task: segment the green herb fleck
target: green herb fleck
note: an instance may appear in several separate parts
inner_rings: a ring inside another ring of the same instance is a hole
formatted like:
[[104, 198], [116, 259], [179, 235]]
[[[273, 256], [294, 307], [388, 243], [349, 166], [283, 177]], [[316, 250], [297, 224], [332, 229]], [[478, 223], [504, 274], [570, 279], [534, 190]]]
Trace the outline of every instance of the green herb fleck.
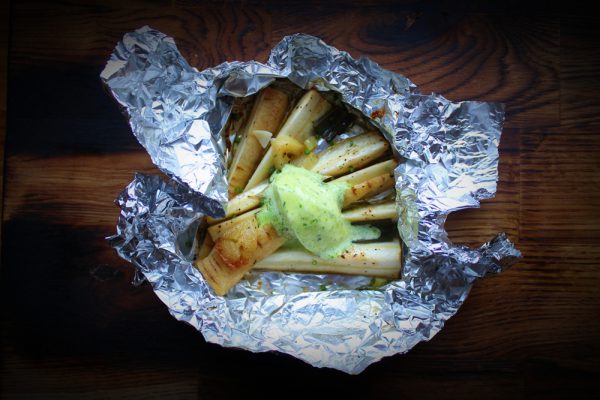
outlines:
[[311, 153], [311, 150], [307, 148], [304, 150], [304, 154], [307, 155]]
[[326, 291], [327, 290], [327, 286], [325, 284], [321, 284], [319, 288], [321, 292], [322, 291]]
[[314, 258], [311, 262], [312, 265], [317, 265], [317, 260], [315, 259]]
[[349, 166], [348, 171], [351, 173], [355, 171], [355, 168], [353, 166]]
[[239, 187], [235, 187], [235, 193], [239, 194], [242, 193], [243, 189], [242, 188], [238, 186]]
[[240, 134], [236, 134], [236, 135], [234, 139], [234, 143], [240, 143], [241, 139], [241, 135]]

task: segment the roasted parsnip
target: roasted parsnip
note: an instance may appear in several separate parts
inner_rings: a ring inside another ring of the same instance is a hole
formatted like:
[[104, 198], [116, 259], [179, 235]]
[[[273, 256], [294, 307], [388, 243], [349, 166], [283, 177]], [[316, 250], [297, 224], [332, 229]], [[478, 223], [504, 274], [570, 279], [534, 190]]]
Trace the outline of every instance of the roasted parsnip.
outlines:
[[[288, 109], [289, 101], [288, 95], [282, 91], [268, 86], [259, 93], [250, 115], [244, 129], [240, 132], [241, 140], [235, 154], [229, 170], [228, 181], [229, 179], [229, 197], [232, 198], [243, 191], [265, 152], [265, 148], [261, 143], [262, 136], [265, 136], [264, 131], [273, 133], [278, 130]], [[255, 131], [259, 131], [258, 135]]]
[[385, 203], [362, 206], [357, 207], [345, 210], [343, 213], [345, 219], [351, 222], [363, 222], [381, 220], [395, 220], [398, 218], [397, 211], [397, 207], [396, 203], [391, 202], [389, 203]]
[[198, 257], [195, 264], [210, 285], [218, 295], [224, 295], [242, 278], [244, 274], [250, 270], [256, 261], [260, 260], [271, 254], [282, 245], [285, 239], [279, 237], [273, 227], [269, 225], [258, 227], [256, 220], [253, 216], [245, 219], [239, 223], [232, 226], [217, 239], [213, 248], [207, 256], [203, 258]]
[[325, 176], [338, 176], [353, 172], [364, 167], [386, 153], [389, 149], [389, 144], [385, 138], [379, 133], [375, 132], [368, 132], [336, 143], [319, 154], [317, 163], [309, 169]]
[[298, 250], [282, 249], [259, 261], [254, 265], [254, 269], [287, 272], [326, 273], [357, 275], [365, 275], [393, 279], [399, 276], [401, 265], [401, 248], [399, 240], [389, 242], [367, 243], [355, 243], [339, 257], [328, 259], [318, 257], [305, 250]]

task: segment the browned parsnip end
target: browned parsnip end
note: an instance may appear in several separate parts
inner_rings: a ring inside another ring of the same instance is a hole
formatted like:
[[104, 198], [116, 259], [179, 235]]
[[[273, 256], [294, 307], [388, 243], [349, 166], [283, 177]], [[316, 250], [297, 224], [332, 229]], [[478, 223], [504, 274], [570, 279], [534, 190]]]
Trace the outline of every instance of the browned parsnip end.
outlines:
[[259, 227], [256, 220], [253, 216], [250, 218], [246, 218], [231, 226], [214, 241], [214, 246], [208, 255], [203, 258], [198, 257], [195, 264], [217, 295], [224, 295], [250, 270], [257, 260], [261, 260], [271, 254], [285, 242], [270, 225]]

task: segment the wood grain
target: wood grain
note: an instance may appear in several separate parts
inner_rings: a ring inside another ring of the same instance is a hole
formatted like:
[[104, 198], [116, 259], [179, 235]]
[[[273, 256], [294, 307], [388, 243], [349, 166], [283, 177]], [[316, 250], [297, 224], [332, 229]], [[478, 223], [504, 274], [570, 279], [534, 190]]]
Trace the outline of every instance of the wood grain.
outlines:
[[[288, 394], [294, 381], [294, 391], [311, 396], [386, 398], [391, 394], [407, 399], [472, 398], [594, 398], [600, 394], [596, 383], [600, 377], [600, 250], [596, 243], [600, 236], [600, 95], [600, 54], [595, 15], [580, 8], [510, 1], [490, 3], [364, 1], [360, 2], [255, 2], [70, 0], [49, 2], [24, 0], [11, 3], [9, 30], [0, 39], [0, 52], [9, 34], [7, 128], [3, 167], [1, 277], [3, 359], [0, 380], [0, 398], [228, 398]], [[115, 254], [104, 238], [114, 232], [118, 210], [112, 201], [137, 171], [158, 172], [132, 134], [114, 101], [103, 91], [98, 76], [116, 43], [124, 33], [147, 24], [174, 37], [180, 50], [191, 64], [202, 69], [230, 60], [267, 60], [269, 49], [286, 35], [298, 32], [313, 34], [356, 57], [364, 55], [413, 80], [424, 93], [437, 92], [452, 100], [500, 101], [506, 103], [507, 117], [500, 146], [501, 160], [497, 195], [477, 208], [451, 214], [445, 225], [453, 242], [477, 246], [504, 230], [524, 254], [524, 260], [504, 274], [478, 281], [462, 309], [436, 337], [407, 354], [384, 359], [357, 376], [315, 369], [293, 358], [276, 353], [256, 354], [207, 344], [192, 327], [175, 321], [148, 285], [132, 286], [133, 267]], [[0, 125], [4, 108], [0, 97]]]
[[[297, 8], [287, 7], [272, 21], [285, 21], [282, 26], [273, 25], [274, 35], [279, 39], [290, 31], [289, 22], [296, 23], [291, 30], [301, 31], [319, 36], [336, 47], [345, 49], [355, 56], [365, 55], [394, 71], [400, 71], [414, 81], [424, 93], [434, 92], [442, 94], [452, 100], [467, 99], [506, 102], [507, 106], [507, 127], [556, 126], [558, 111], [557, 56], [558, 20], [552, 17], [532, 19], [518, 16], [517, 20], [484, 15], [457, 15], [453, 13], [409, 13], [401, 11], [404, 7], [393, 5], [343, 10], [332, 26], [328, 16], [336, 9], [324, 10], [316, 20], [306, 8], [298, 4]], [[407, 23], [413, 15], [416, 21], [407, 29]]]
[[[8, 8], [8, 4], [3, 3], [0, 7], [0, 92], [0, 216], [2, 215], [3, 205], [3, 195], [4, 183], [3, 179], [4, 175], [4, 148], [6, 128], [6, 98], [8, 53], [9, 17]], [[0, 228], [0, 245], [2, 242], [2, 233]], [[0, 249], [0, 258], [1, 256], [1, 247]]]

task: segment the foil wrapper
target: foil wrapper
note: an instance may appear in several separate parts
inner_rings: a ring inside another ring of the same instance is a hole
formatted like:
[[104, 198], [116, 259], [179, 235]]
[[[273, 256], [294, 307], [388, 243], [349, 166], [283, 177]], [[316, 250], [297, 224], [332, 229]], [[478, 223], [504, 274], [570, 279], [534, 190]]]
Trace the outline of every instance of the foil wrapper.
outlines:
[[[430, 340], [459, 309], [477, 278], [504, 270], [522, 256], [503, 233], [477, 249], [451, 244], [443, 227], [449, 212], [478, 206], [480, 200], [494, 196], [498, 174], [498, 148], [504, 116], [502, 104], [471, 101], [453, 103], [438, 94], [422, 95], [411, 81], [365, 58], [355, 59], [315, 37], [302, 34], [288, 36], [274, 47], [266, 64], [255, 62], [228, 62], [200, 72], [190, 66], [180, 54], [173, 39], [147, 26], [124, 35], [100, 76], [127, 116], [133, 132], [157, 166], [172, 179], [167, 183], [156, 176], [138, 174], [116, 199], [121, 210], [116, 234], [108, 239], [121, 257], [132, 262], [141, 274], [137, 280], [146, 279], [174, 317], [196, 327], [207, 341], [257, 352], [276, 351], [289, 354], [317, 367], [330, 367], [355, 375], [383, 357], [407, 352], [419, 342]], [[398, 156], [406, 160], [395, 169], [399, 233], [407, 248], [401, 279], [374, 290], [368, 277], [264, 272], [252, 272], [224, 297], [215, 295], [192, 263], [196, 244], [194, 239], [204, 215], [221, 216], [227, 196], [225, 145], [222, 133], [231, 109], [232, 97], [252, 95], [278, 78], [286, 78], [303, 88], [339, 92], [343, 101], [369, 118], [389, 140]]]

